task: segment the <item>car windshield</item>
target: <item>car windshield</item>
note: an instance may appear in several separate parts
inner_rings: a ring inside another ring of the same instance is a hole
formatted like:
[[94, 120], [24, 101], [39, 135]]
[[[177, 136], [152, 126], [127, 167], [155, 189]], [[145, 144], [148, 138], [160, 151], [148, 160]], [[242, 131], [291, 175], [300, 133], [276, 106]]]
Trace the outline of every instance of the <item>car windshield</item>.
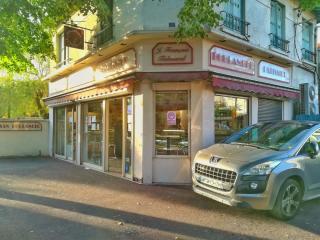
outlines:
[[307, 123], [293, 122], [280, 122], [276, 123], [269, 123], [257, 124], [252, 126], [232, 135], [224, 141], [224, 143], [244, 145], [248, 145], [260, 148], [266, 148], [281, 151], [289, 150], [297, 144], [305, 134], [307, 130], [311, 128], [314, 124]]

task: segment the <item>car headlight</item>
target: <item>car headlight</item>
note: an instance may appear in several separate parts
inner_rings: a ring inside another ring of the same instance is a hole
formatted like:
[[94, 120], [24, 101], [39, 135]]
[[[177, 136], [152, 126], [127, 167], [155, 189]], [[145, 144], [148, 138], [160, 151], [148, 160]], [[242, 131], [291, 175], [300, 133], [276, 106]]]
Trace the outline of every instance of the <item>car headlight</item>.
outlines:
[[252, 167], [248, 170], [243, 173], [244, 176], [254, 176], [269, 175], [272, 171], [273, 169], [279, 165], [281, 161], [271, 161], [263, 163]]

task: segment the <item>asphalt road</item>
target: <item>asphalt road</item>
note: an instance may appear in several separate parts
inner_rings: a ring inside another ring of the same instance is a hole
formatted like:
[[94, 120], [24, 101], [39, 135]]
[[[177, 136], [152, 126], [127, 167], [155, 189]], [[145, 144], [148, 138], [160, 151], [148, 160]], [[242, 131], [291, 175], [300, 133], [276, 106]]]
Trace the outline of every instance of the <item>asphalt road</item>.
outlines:
[[301, 212], [295, 219], [288, 222], [281, 222], [270, 217], [268, 213], [245, 209], [232, 208], [194, 194], [189, 187], [151, 186], [140, 185], [118, 178], [90, 170], [64, 162], [50, 159], [26, 158], [22, 159], [0, 159], [0, 240], [7, 240], [67, 240], [146, 239], [276, 239], [320, 239], [320, 200], [315, 200], [304, 203]]

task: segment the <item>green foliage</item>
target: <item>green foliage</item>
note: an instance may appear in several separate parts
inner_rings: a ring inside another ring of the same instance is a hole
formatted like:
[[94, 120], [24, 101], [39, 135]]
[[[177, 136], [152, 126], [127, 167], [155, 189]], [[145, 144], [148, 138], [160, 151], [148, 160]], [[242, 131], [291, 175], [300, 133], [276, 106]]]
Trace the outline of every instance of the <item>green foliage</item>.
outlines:
[[[35, 67], [31, 64], [32, 56], [36, 55], [43, 59], [47, 57], [54, 58], [52, 38], [57, 26], [70, 18], [78, 10], [85, 15], [89, 13], [96, 13], [102, 22], [107, 21], [111, 13], [108, 4], [112, 0], [0, 0], [0, 69], [6, 69], [12, 72], [19, 72], [28, 71]], [[209, 30], [218, 25], [221, 17], [219, 13], [214, 11], [215, 6], [227, 0], [185, 0], [185, 3], [179, 14], [179, 22], [178, 29], [175, 35], [178, 39], [196, 37], [205, 38]], [[311, 9], [320, 5], [320, 0], [300, 0], [301, 7], [304, 9]]]
[[219, 20], [221, 20], [220, 14], [214, 10], [219, 4], [227, 0], [185, 0], [185, 3], [178, 15], [179, 21], [178, 29], [175, 33], [175, 37], [178, 39], [199, 37], [204, 39], [207, 35], [208, 31], [219, 24]]
[[11, 72], [20, 72], [29, 70], [33, 68], [30, 56], [36, 55], [43, 59], [47, 57], [54, 58], [53, 49], [52, 37], [57, 26], [67, 20], [79, 9], [82, 14], [97, 13], [102, 21], [110, 15], [110, 10], [105, 0], [0, 0], [0, 69], [6, 69]]
[[313, 10], [315, 8], [320, 6], [320, 0], [302, 0], [298, 1], [300, 2], [300, 7], [305, 10]]
[[[185, 38], [192, 38], [196, 37], [205, 38], [212, 28], [218, 26], [221, 19], [220, 14], [213, 10], [220, 4], [229, 0], [185, 0], [185, 3], [178, 16], [179, 20], [178, 30], [176, 31], [175, 36], [178, 40]], [[300, 7], [304, 10], [313, 10], [315, 7], [320, 6], [320, 0], [300, 0]]]
[[27, 77], [28, 76], [23, 76], [23, 78], [18, 80], [14, 80], [12, 74], [5, 76], [0, 78], [0, 118], [7, 118], [30, 117], [37, 117], [48, 118], [48, 110], [42, 100], [47, 94], [47, 83], [39, 79], [34, 80]]

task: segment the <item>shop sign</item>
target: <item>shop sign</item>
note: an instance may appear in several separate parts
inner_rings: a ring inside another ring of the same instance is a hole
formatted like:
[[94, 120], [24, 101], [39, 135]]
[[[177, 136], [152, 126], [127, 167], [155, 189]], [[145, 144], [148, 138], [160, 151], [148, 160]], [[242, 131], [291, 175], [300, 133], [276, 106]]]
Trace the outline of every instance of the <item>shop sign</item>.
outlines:
[[192, 64], [193, 62], [193, 50], [191, 46], [187, 43], [158, 43], [152, 50], [152, 64], [155, 65], [162, 65], [181, 64]]
[[255, 73], [255, 63], [253, 58], [248, 56], [237, 53], [223, 48], [217, 47], [212, 47], [210, 51], [210, 60], [209, 65], [212, 66], [226, 69], [230, 70], [247, 74], [254, 75]]
[[167, 125], [176, 125], [176, 112], [174, 111], [168, 111], [167, 114]]
[[261, 61], [259, 64], [259, 76], [262, 77], [270, 79], [288, 83], [290, 82], [290, 76], [288, 68], [287, 68], [277, 65], [265, 61]]
[[38, 122], [20, 121], [0, 121], [0, 131], [41, 131], [42, 129], [42, 124]]
[[136, 68], [137, 67], [136, 62], [136, 54], [134, 48], [114, 56], [98, 64], [96, 68], [96, 80], [103, 80], [115, 75], [117, 77], [122, 75], [128, 71]]
[[127, 81], [123, 81], [111, 84], [107, 84], [97, 87], [93, 89], [81, 91], [66, 95], [67, 96], [55, 96], [44, 99], [47, 105], [54, 105], [70, 103], [80, 101], [87, 101], [90, 99], [105, 97], [110, 96], [116, 96], [126, 94], [131, 94], [132, 92], [133, 81], [131, 80], [125, 80]]
[[80, 49], [84, 49], [84, 30], [82, 29], [77, 28], [68, 26], [64, 26], [64, 43], [65, 47], [68, 47]]

